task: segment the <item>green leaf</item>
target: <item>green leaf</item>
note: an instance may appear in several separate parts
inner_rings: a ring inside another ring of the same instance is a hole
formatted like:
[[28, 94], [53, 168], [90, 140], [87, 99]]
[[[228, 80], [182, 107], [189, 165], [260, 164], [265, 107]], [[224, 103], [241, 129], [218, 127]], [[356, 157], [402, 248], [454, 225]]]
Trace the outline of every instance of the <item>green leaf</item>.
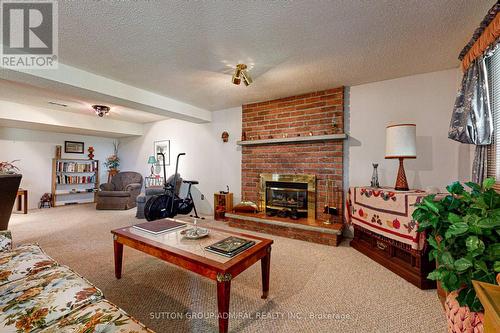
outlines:
[[452, 223], [458, 223], [463, 222], [463, 218], [458, 215], [454, 213], [449, 213], [448, 216], [448, 221], [450, 221]]
[[454, 260], [453, 257], [450, 252], [446, 251], [442, 253], [438, 260], [440, 265], [443, 265], [447, 267], [448, 268], [453, 268], [453, 264]]
[[448, 239], [454, 236], [463, 234], [468, 231], [469, 227], [467, 223], [461, 222], [460, 223], [456, 223], [451, 225], [450, 226], [446, 232], [445, 234], [445, 238]]
[[496, 272], [500, 272], [500, 261], [495, 261], [494, 264], [494, 271]]
[[430, 246], [431, 246], [435, 249], [439, 248], [438, 247], [437, 241], [435, 239], [432, 235], [430, 235], [427, 240]]
[[437, 257], [438, 251], [435, 249], [431, 249], [433, 250], [430, 250], [428, 255], [429, 261], [432, 261], [436, 259]]
[[463, 193], [464, 191], [464, 187], [457, 181], [446, 187], [449, 193], [453, 194], [457, 194], [459, 195]]
[[472, 182], [467, 182], [464, 184], [473, 190], [477, 191], [477, 192], [481, 191], [481, 186], [479, 184]]
[[459, 280], [459, 279], [456, 273], [452, 272], [448, 272], [449, 274], [445, 275], [447, 276], [443, 278], [443, 281], [446, 286], [446, 288], [448, 291], [452, 291], [457, 289], [460, 287]]
[[475, 268], [482, 271], [486, 273], [489, 273], [486, 263], [483, 261], [476, 261], [474, 265]]
[[491, 256], [492, 258], [496, 260], [496, 259], [500, 259], [500, 243], [494, 243], [496, 244], [491, 244], [488, 248], [488, 252]]
[[488, 218], [482, 218], [477, 224], [478, 227], [485, 229], [492, 229], [498, 227], [500, 227], [500, 219]]
[[460, 258], [455, 261], [454, 264], [455, 269], [459, 272], [462, 272], [473, 266], [472, 262], [465, 258]]
[[476, 250], [477, 249], [478, 249], [480, 242], [479, 238], [476, 236], [469, 236], [466, 240], [466, 246], [469, 252]]
[[483, 309], [481, 304], [479, 300], [476, 296], [475, 290], [471, 287], [468, 287], [461, 290], [458, 297], [457, 298], [458, 303], [459, 301], [460, 306], [467, 306], [471, 309], [470, 310], [475, 312], [482, 311]]
[[440, 280], [441, 276], [441, 273], [439, 271], [435, 270], [435, 271], [430, 272], [427, 277], [428, 279], [433, 280]]
[[482, 186], [485, 190], [492, 188], [495, 184], [495, 178], [487, 178], [485, 179], [484, 180]]
[[423, 202], [425, 205], [427, 207], [433, 212], [437, 214], [439, 214], [439, 206], [434, 200], [435, 195], [429, 195], [423, 199]]

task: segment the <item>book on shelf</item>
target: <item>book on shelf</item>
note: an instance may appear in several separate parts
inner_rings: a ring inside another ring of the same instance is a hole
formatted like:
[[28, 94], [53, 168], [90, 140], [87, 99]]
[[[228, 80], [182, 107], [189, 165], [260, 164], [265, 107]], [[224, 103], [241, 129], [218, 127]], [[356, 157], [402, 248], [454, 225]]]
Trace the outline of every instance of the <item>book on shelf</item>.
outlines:
[[204, 248], [207, 250], [207, 251], [228, 257], [233, 257], [238, 254], [249, 248], [255, 244], [255, 241], [248, 240], [237, 237], [231, 236]]
[[56, 172], [79, 172], [83, 173], [86, 172], [93, 172], [97, 171], [97, 161], [93, 160], [89, 160], [88, 162], [75, 162], [61, 161], [57, 161], [56, 166]]
[[133, 228], [150, 233], [155, 235], [168, 232], [182, 228], [186, 227], [186, 224], [172, 220], [165, 219], [163, 220], [159, 220], [148, 222], [137, 224], [132, 226]]
[[96, 182], [96, 177], [95, 175], [89, 176], [70, 176], [62, 174], [63, 175], [56, 175], [56, 183], [59, 184], [92, 184]]

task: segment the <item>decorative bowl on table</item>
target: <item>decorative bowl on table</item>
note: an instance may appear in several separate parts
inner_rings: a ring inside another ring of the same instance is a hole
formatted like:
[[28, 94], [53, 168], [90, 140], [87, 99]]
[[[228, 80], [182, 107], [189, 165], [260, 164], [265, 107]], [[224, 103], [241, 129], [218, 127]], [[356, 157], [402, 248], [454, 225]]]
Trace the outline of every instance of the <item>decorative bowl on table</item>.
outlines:
[[195, 227], [187, 229], [181, 231], [180, 234], [184, 236], [184, 238], [193, 240], [202, 238], [208, 236], [209, 232], [209, 230], [205, 228]]

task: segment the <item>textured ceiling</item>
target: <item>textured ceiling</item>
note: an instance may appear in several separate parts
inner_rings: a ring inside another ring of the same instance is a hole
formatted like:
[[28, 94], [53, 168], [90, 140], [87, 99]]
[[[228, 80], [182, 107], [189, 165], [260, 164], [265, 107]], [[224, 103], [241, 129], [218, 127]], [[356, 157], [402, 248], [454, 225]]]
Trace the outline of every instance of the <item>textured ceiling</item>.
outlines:
[[[30, 105], [46, 109], [76, 113], [96, 117], [96, 116], [91, 106], [94, 104], [103, 104], [111, 107], [110, 114], [105, 118], [140, 123], [144, 123], [167, 119], [169, 118], [158, 115], [125, 107], [121, 105], [113, 105], [107, 102], [94, 101], [89, 101], [77, 96], [72, 96], [48, 90], [17, 83], [5, 80], [0, 80], [0, 100]], [[48, 102], [54, 102], [68, 105], [65, 107], [51, 104]]]
[[[353, 85], [449, 68], [458, 66], [457, 56], [494, 1], [466, 0], [389, 0], [365, 1], [358, 0], [246, 1], [59, 1], [59, 41], [60, 59], [64, 63], [192, 104], [206, 109], [213, 110], [342, 85]], [[253, 65], [254, 84], [249, 87], [231, 85], [226, 65], [241, 62]]]

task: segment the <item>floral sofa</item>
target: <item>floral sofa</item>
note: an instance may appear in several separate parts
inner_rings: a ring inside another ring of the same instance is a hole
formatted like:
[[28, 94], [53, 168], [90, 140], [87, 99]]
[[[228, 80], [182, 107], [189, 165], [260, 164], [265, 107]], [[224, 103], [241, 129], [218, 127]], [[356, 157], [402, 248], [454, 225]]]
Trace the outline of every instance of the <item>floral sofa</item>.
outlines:
[[88, 281], [67, 267], [60, 265], [46, 254], [38, 245], [22, 245], [12, 250], [12, 239], [9, 231], [0, 231], [0, 332], [34, 332], [53, 333], [57, 332], [70, 333], [80, 332], [85, 333], [97, 332], [104, 333], [152, 333], [147, 328], [115, 305], [104, 299], [102, 292]]

